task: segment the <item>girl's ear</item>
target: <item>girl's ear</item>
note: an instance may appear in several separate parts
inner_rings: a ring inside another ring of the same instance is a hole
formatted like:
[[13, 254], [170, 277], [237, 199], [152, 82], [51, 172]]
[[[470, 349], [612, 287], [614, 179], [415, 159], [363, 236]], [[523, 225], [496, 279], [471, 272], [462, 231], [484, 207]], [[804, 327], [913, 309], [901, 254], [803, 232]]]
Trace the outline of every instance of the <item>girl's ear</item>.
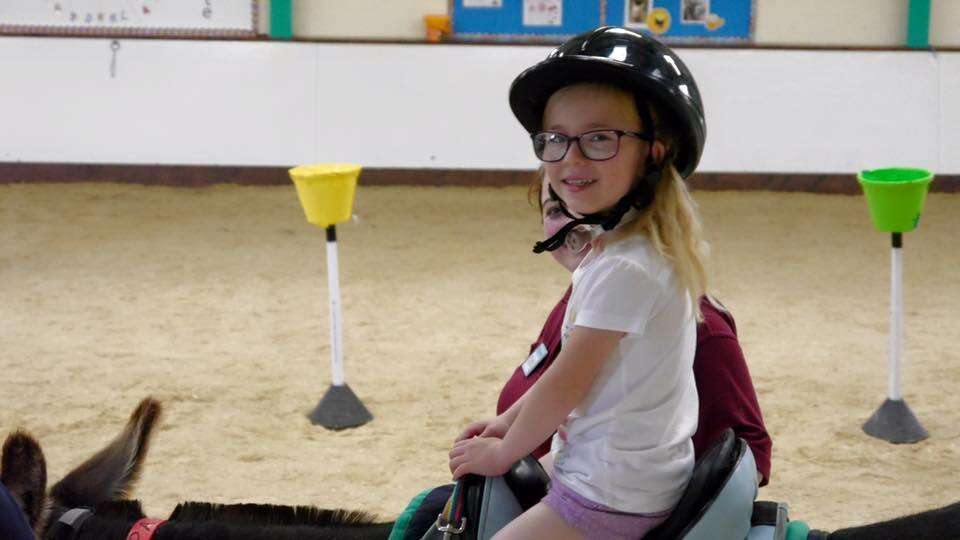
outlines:
[[651, 156], [654, 162], [661, 165], [666, 154], [666, 145], [660, 140], [655, 140], [651, 147]]

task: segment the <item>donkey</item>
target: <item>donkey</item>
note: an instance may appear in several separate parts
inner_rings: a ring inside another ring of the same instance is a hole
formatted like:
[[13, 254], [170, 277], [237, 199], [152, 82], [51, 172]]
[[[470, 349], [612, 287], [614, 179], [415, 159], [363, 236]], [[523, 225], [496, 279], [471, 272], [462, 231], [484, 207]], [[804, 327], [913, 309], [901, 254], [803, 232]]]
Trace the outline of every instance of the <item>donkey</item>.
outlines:
[[[155, 540], [198, 539], [258, 540], [263, 539], [386, 539], [393, 528], [394, 522], [376, 522], [374, 517], [364, 512], [344, 510], [323, 510], [312, 507], [245, 504], [226, 505], [196, 502], [179, 503], [166, 522], [158, 525], [158, 520], [145, 520], [139, 502], [127, 499], [140, 474], [153, 430], [161, 414], [161, 404], [148, 397], [141, 402], [118, 437], [99, 452], [58, 481], [47, 494], [45, 460], [38, 442], [23, 430], [11, 434], [4, 443], [0, 460], [0, 480], [12, 493], [39, 538], [105, 539], [151, 538]], [[960, 538], [960, 506], [959, 502], [945, 507], [887, 521], [843, 529], [833, 532], [811, 531], [806, 540], [899, 540]]]
[[935, 540], [960, 538], [960, 501], [941, 508], [921, 512], [886, 521], [838, 530], [831, 533], [812, 531], [807, 540], [905, 540], [928, 539]]
[[270, 539], [342, 539], [358, 540], [387, 538], [393, 526], [393, 522], [377, 522], [374, 516], [364, 512], [344, 510], [323, 510], [311, 507], [244, 504], [225, 505], [193, 502], [180, 503], [167, 521], [146, 519], [138, 501], [127, 500], [140, 474], [154, 428], [161, 415], [161, 403], [148, 397], [137, 406], [120, 435], [96, 454], [69, 473], [46, 493], [46, 469], [44, 456], [38, 442], [25, 431], [19, 430], [8, 436], [4, 444], [0, 461], [0, 479], [17, 501], [38, 538], [56, 538], [122, 540], [139, 533], [137, 537], [158, 540], [191, 539], [265, 540]]

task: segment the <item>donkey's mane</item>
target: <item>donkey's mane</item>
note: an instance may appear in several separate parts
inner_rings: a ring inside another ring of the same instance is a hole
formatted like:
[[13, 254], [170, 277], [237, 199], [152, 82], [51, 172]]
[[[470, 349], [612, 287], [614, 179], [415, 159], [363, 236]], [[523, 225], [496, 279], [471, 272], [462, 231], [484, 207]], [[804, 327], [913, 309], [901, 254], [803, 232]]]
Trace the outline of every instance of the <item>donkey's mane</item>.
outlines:
[[367, 512], [338, 509], [334, 510], [320, 509], [309, 506], [292, 506], [257, 504], [221, 504], [201, 502], [185, 502], [177, 505], [169, 519], [173, 521], [219, 521], [237, 524], [287, 526], [297, 525], [310, 526], [359, 526], [377, 524], [377, 516]]
[[94, 514], [101, 517], [108, 518], [113, 518], [121, 520], [136, 520], [144, 517], [141, 504], [139, 500], [115, 500], [113, 501], [106, 501], [99, 504], [94, 508]]

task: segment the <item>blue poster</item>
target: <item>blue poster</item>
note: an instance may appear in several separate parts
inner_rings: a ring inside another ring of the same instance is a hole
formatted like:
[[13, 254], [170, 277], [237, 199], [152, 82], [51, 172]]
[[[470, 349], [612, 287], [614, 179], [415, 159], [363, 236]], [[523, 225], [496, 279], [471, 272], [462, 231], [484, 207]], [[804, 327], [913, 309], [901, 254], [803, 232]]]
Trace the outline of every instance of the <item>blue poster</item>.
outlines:
[[651, 34], [669, 43], [751, 42], [755, 0], [450, 0], [454, 40], [535, 41], [558, 43], [574, 35], [602, 25], [622, 26]]

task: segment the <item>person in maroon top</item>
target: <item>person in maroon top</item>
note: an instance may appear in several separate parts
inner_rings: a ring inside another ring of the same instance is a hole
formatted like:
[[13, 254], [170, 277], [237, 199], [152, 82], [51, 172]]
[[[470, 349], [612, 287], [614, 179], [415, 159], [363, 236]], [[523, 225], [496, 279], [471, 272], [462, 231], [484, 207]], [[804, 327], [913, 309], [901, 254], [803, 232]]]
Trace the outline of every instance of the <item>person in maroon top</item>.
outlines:
[[[726, 428], [731, 427], [737, 436], [744, 439], [752, 450], [757, 465], [759, 485], [766, 485], [770, 476], [772, 442], [765, 428], [757, 398], [745, 360], [737, 339], [735, 322], [731, 314], [714, 299], [705, 296], [700, 299], [699, 305], [704, 319], [697, 324], [697, 344], [693, 368], [699, 397], [699, 427], [693, 438], [695, 454], [698, 458], [715, 442]], [[571, 291], [569, 287], [550, 313], [538, 338], [530, 347], [530, 354], [524, 363], [516, 369], [501, 391], [497, 405], [497, 415], [502, 414], [522, 396], [549, 368], [560, 351], [561, 329], [567, 302]], [[531, 188], [530, 199], [539, 201], [545, 237], [549, 237], [571, 220], [559, 210], [559, 203], [541, 189], [541, 180], [537, 178]], [[588, 250], [576, 253], [564, 246], [551, 253], [558, 262], [572, 273]], [[535, 450], [534, 455], [540, 459], [550, 451], [550, 440], [546, 440]], [[473, 430], [482, 428], [478, 424]]]

